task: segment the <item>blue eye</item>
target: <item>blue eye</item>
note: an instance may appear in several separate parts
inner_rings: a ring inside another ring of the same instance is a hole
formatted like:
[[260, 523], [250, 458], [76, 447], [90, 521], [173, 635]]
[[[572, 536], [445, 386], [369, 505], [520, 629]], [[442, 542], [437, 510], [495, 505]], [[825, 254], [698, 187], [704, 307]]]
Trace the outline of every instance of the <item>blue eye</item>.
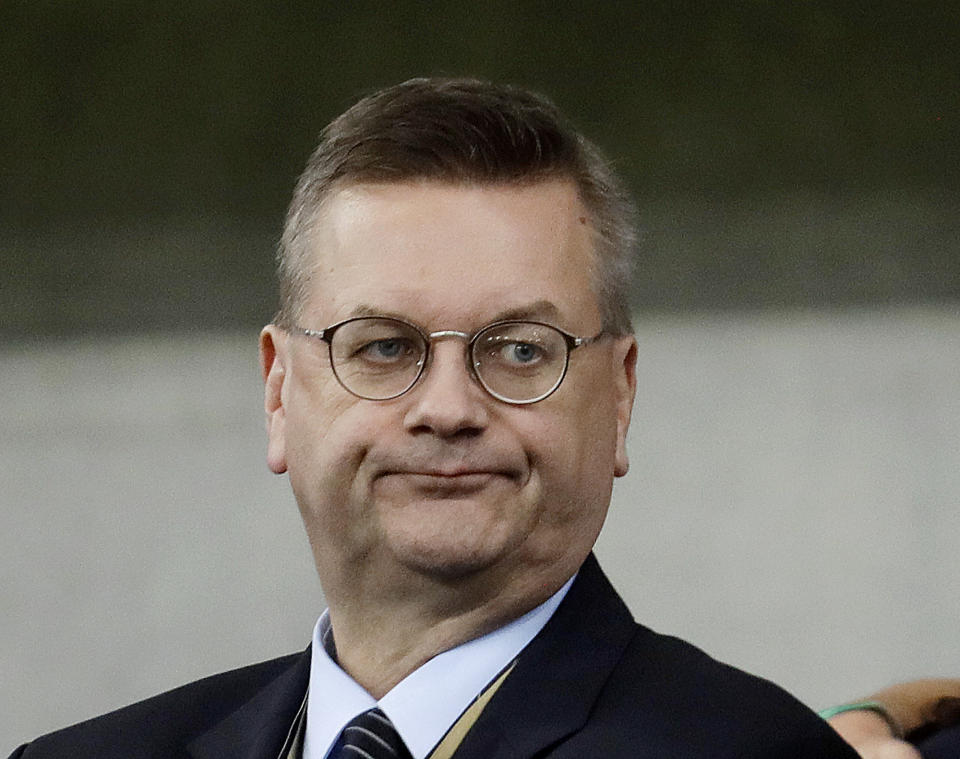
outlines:
[[370, 345], [368, 349], [375, 351], [378, 355], [389, 358], [399, 355], [402, 349], [400, 341], [396, 340], [381, 340]]
[[528, 365], [538, 361], [543, 357], [543, 350], [538, 346], [531, 343], [523, 342], [511, 342], [501, 346], [500, 351], [502, 359], [509, 363], [520, 365]]
[[397, 338], [390, 338], [369, 342], [360, 349], [359, 353], [371, 361], [389, 362], [404, 358], [417, 352], [408, 340]]
[[520, 343], [512, 346], [512, 352], [514, 359], [523, 363], [527, 363], [535, 359], [538, 353], [534, 346], [524, 343]]

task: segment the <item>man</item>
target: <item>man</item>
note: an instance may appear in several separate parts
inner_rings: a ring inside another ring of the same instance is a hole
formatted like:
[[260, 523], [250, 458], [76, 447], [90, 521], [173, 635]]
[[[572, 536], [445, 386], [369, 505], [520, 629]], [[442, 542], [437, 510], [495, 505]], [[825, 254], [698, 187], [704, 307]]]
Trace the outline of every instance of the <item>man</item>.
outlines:
[[626, 294], [633, 236], [631, 207], [595, 148], [565, 126], [551, 104], [525, 91], [465, 80], [414, 80], [365, 98], [328, 127], [295, 190], [280, 249], [281, 311], [261, 335], [269, 467], [290, 477], [328, 603], [307, 652], [205, 680], [36, 741], [15, 754], [24, 757], [395, 757], [757, 757], [852, 757], [854, 753], [826, 724], [777, 687], [714, 661], [696, 648], [636, 625], [590, 553], [608, 508], [613, 478], [627, 472], [625, 440], [634, 395], [637, 346], [631, 334]]

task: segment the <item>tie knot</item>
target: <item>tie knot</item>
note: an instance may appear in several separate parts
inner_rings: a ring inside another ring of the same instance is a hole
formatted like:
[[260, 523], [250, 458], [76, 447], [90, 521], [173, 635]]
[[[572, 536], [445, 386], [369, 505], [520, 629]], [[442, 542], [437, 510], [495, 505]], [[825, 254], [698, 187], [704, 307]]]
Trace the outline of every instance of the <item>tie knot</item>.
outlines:
[[330, 759], [413, 759], [390, 719], [378, 708], [373, 708], [357, 716], [344, 727], [330, 755]]

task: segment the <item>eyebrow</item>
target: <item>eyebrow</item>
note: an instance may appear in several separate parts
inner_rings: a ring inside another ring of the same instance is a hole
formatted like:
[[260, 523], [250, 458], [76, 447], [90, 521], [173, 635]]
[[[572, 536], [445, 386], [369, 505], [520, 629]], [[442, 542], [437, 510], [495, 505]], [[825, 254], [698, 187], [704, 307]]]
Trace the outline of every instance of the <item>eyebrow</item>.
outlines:
[[[560, 310], [552, 301], [541, 299], [531, 303], [506, 309], [495, 314], [487, 323], [516, 320], [554, 321], [560, 319]], [[379, 316], [395, 318], [404, 321], [411, 322], [410, 317], [404, 314], [365, 304], [359, 304], [350, 311], [350, 317]]]
[[403, 319], [402, 315], [379, 308], [364, 304], [359, 304], [349, 312], [348, 318], [376, 316], [384, 316]]
[[541, 299], [530, 304], [512, 308], [500, 312], [494, 317], [493, 321], [503, 321], [523, 319], [543, 320], [552, 319], [558, 319], [560, 316], [560, 310], [553, 302], [544, 299]]

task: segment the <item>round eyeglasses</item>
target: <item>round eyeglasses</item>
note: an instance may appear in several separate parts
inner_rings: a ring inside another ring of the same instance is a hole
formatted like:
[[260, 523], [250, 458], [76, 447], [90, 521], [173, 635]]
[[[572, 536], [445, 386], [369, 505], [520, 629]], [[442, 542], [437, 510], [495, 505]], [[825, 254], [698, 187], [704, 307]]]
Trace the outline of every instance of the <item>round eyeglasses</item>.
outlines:
[[312, 330], [294, 325], [291, 331], [327, 342], [332, 370], [342, 387], [355, 396], [369, 400], [390, 400], [410, 390], [424, 373], [428, 364], [432, 342], [438, 339], [457, 338], [467, 340], [466, 352], [469, 369], [480, 385], [495, 398], [509, 404], [531, 404], [545, 399], [559, 387], [567, 372], [570, 350], [597, 341], [607, 334], [603, 331], [592, 337], [577, 337], [549, 324], [533, 321], [501, 321], [486, 326], [473, 334], [450, 330], [426, 333], [416, 326], [395, 318], [371, 316], [349, 318], [321, 330]]

